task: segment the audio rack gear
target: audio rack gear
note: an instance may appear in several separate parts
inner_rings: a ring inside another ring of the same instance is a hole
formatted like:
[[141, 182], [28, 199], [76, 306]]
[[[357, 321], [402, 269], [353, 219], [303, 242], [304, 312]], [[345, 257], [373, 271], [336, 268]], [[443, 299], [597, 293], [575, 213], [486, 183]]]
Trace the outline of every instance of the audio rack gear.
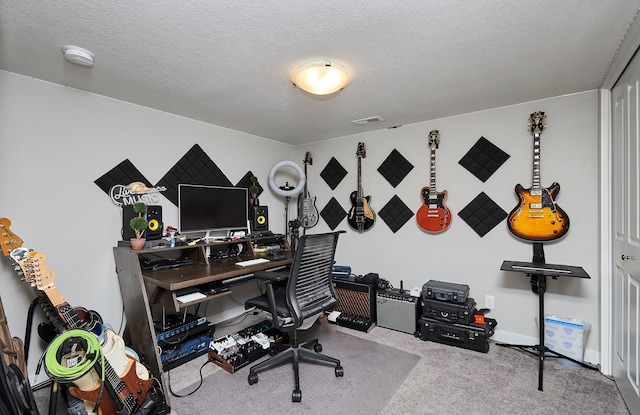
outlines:
[[233, 373], [268, 354], [273, 355], [277, 353], [276, 349], [272, 347], [272, 343], [282, 343], [288, 341], [288, 336], [276, 329], [271, 321], [267, 320], [263, 320], [236, 333], [210, 342], [208, 355], [211, 361], [229, 373]]
[[[160, 342], [161, 341], [166, 340], [171, 341], [171, 338], [177, 336], [195, 328], [198, 326], [208, 324], [206, 317], [199, 317], [189, 314], [185, 318], [185, 323], [181, 324], [175, 324], [171, 326], [160, 332], [156, 331], [156, 340]], [[205, 326], [209, 328], [209, 325]]]
[[168, 371], [207, 352], [208, 347], [212, 340], [211, 337], [204, 335], [199, 335], [190, 338], [161, 352], [160, 359], [162, 363], [163, 371]]

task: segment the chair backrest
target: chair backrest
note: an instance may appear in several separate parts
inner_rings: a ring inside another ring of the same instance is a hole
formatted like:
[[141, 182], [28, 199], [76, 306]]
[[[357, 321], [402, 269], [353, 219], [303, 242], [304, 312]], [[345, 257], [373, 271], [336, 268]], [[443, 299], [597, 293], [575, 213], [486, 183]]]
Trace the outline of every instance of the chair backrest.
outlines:
[[338, 302], [338, 298], [332, 282], [332, 270], [338, 238], [341, 231], [323, 234], [303, 235], [299, 240], [287, 285], [287, 303], [296, 327], [301, 327], [305, 318], [335, 308]]

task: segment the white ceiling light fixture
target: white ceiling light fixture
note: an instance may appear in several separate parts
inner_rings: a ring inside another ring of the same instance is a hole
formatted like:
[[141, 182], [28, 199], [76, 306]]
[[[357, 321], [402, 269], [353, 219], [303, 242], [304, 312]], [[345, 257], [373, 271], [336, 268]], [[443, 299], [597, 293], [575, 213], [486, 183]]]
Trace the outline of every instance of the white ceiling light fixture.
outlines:
[[350, 84], [351, 80], [351, 74], [342, 66], [338, 64], [330, 62], [313, 62], [301, 66], [295, 69], [290, 77], [295, 86], [311, 94], [318, 95], [326, 95], [331, 94], [344, 88]]
[[62, 49], [65, 59], [70, 62], [81, 66], [85, 66], [89, 67], [93, 66], [94, 60], [94, 56], [92, 52], [83, 48], [75, 46], [69, 45], [65, 45]]

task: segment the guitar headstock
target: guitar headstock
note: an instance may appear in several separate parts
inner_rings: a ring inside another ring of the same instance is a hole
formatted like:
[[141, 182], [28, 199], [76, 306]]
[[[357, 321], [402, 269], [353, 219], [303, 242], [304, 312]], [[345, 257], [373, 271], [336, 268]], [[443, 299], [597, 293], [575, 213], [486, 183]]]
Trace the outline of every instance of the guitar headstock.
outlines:
[[312, 152], [307, 151], [305, 154], [305, 156], [304, 161], [303, 161], [305, 165], [307, 164], [312, 165], [313, 163], [313, 159], [311, 153]]
[[439, 131], [437, 130], [431, 130], [429, 134], [429, 145], [431, 149], [437, 149], [439, 145], [440, 137]]
[[4, 256], [8, 256], [11, 251], [16, 248], [22, 246], [23, 241], [17, 235], [13, 234], [9, 228], [11, 223], [9, 219], [5, 218], [0, 218], [0, 242]]
[[357, 149], [356, 154], [357, 157], [366, 158], [366, 150], [365, 145], [363, 142], [359, 142], [358, 145]]
[[11, 251], [11, 257], [19, 267], [24, 277], [25, 281], [40, 290], [52, 285], [56, 275], [46, 264], [46, 254], [30, 251], [26, 248], [19, 248]]
[[541, 134], [546, 126], [546, 114], [542, 111], [538, 111], [531, 114], [529, 118], [528, 127], [531, 133], [535, 135], [536, 134]]

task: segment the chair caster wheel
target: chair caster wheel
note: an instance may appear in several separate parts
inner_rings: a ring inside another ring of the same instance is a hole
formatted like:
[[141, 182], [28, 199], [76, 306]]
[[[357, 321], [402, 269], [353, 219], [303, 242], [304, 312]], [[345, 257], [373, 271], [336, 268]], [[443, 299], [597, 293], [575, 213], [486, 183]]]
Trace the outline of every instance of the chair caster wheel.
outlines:
[[253, 373], [250, 373], [248, 376], [248, 381], [249, 385], [252, 385], [258, 382], [258, 378], [257, 374]]
[[317, 343], [318, 344], [315, 344], [313, 348], [316, 353], [321, 353], [323, 349], [321, 344]]
[[344, 375], [344, 371], [342, 366], [337, 366], [335, 369], [335, 376], [338, 377], [343, 377]]
[[292, 394], [292, 402], [301, 402], [301, 390], [294, 390]]
[[272, 357], [276, 355], [278, 352], [278, 350], [276, 348], [272, 346], [273, 347], [269, 347], [268, 351], [268, 355]]

